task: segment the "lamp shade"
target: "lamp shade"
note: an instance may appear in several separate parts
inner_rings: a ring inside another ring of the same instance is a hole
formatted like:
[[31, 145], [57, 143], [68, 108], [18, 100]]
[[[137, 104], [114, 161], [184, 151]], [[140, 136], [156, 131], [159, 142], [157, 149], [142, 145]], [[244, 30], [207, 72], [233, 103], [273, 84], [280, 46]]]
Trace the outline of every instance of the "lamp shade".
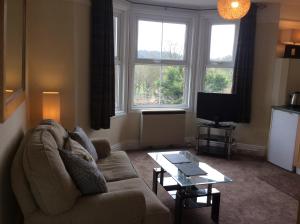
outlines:
[[292, 41], [293, 41], [295, 45], [300, 45], [300, 30], [293, 30], [292, 35]]
[[280, 35], [280, 42], [284, 44], [293, 44], [292, 39], [292, 30], [290, 29], [286, 30], [281, 30]]
[[230, 20], [236, 20], [240, 19], [246, 15], [250, 9], [251, 5], [251, 1], [249, 0], [218, 0], [218, 9], [219, 15], [225, 19]]
[[43, 92], [43, 119], [52, 119], [58, 122], [60, 122], [60, 93], [58, 92]]
[[284, 29], [286, 30], [281, 30], [280, 35], [280, 41], [282, 44], [291, 45], [300, 45], [300, 30], [290, 29]]

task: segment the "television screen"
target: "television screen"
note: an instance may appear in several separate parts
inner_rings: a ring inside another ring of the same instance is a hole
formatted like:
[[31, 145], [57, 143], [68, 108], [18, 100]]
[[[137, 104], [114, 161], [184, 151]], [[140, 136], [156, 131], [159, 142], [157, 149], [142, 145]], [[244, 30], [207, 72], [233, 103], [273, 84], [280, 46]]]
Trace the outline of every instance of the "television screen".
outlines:
[[198, 92], [197, 105], [197, 118], [205, 119], [206, 120], [213, 121], [217, 124], [220, 122], [237, 122], [237, 95], [235, 94], [222, 94], [210, 93]]

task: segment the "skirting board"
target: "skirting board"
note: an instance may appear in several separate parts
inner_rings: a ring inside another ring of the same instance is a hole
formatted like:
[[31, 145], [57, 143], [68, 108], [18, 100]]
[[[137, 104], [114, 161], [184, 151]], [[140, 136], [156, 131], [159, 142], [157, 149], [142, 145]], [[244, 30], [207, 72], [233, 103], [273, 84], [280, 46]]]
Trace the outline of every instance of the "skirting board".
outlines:
[[140, 145], [138, 140], [130, 140], [120, 143], [115, 144], [111, 146], [111, 149], [114, 151], [122, 150], [127, 151], [132, 150], [136, 150], [140, 148]]
[[[250, 144], [236, 143], [235, 150], [241, 153], [250, 154], [263, 157], [264, 156], [265, 156], [266, 151], [266, 147], [264, 146], [252, 145]], [[112, 150], [122, 150], [126, 151], [142, 149], [141, 148], [138, 140], [129, 140], [124, 142], [115, 144], [111, 146]], [[195, 138], [193, 137], [186, 137], [185, 140], [185, 146], [183, 147], [190, 147], [195, 145]], [[214, 144], [211, 145], [221, 145], [216, 143]]]
[[[264, 157], [266, 154], [266, 147], [264, 146], [254, 145], [250, 144], [238, 143], [239, 142], [235, 143], [234, 150], [235, 150], [241, 153], [254, 155], [257, 156]], [[195, 141], [195, 137], [186, 137], [185, 140], [186, 144], [195, 146], [196, 142]], [[222, 143], [220, 143], [212, 142], [211, 145], [214, 146], [222, 146]], [[207, 142], [204, 140], [200, 142], [204, 145]]]

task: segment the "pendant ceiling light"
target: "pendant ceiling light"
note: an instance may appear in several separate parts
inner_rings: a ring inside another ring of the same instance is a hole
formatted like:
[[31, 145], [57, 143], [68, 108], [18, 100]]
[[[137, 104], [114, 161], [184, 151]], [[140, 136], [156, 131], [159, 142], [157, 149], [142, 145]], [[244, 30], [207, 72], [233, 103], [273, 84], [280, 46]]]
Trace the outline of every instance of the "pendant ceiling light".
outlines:
[[251, 0], [218, 0], [218, 9], [219, 15], [225, 19], [230, 20], [235, 20], [240, 19], [245, 16], [248, 12], [250, 8], [251, 4]]

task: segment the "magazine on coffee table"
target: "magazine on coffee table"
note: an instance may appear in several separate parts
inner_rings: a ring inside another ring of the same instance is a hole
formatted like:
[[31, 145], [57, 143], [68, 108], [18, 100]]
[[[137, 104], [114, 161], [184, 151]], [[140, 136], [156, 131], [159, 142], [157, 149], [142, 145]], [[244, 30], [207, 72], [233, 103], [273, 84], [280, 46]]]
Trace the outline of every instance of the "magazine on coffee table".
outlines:
[[192, 163], [184, 163], [180, 164], [174, 164], [177, 168], [187, 176], [197, 176], [206, 175], [207, 173], [203, 170], [200, 168], [199, 168], [198, 164]]
[[167, 160], [173, 164], [189, 163], [191, 163], [191, 161], [183, 155], [181, 154], [176, 153], [178, 154], [163, 154], [163, 155]]

